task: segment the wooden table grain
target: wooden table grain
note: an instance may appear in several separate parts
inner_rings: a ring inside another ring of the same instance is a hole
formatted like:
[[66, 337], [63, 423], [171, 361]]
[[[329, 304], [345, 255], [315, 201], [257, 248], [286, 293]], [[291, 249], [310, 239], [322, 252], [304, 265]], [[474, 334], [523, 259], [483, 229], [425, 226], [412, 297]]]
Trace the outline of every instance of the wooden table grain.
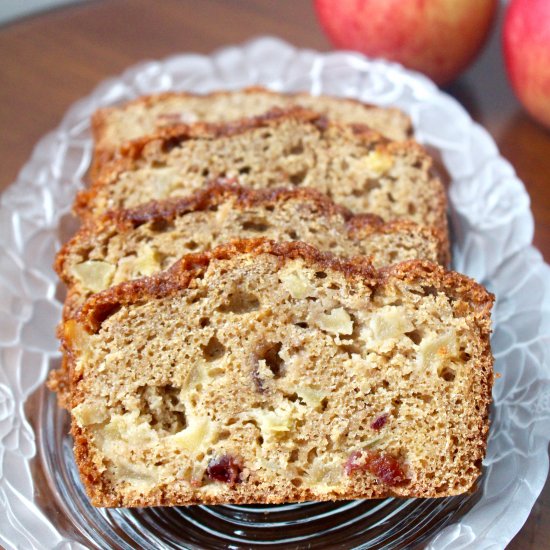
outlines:
[[[19, 21], [0, 29], [0, 156], [2, 164], [0, 191], [13, 181], [21, 167], [29, 157], [36, 141], [47, 132], [56, 127], [67, 108], [76, 100], [86, 95], [103, 79], [119, 73], [132, 64], [147, 59], [156, 59], [180, 52], [208, 53], [217, 48], [265, 34], [275, 35], [296, 45], [325, 51], [331, 49], [315, 18], [311, 3], [307, 0], [158, 0], [97, 0], [84, 4], [64, 8]], [[504, 156], [511, 162], [530, 193], [535, 220], [535, 244], [548, 262], [550, 255], [550, 132], [533, 122], [524, 112], [513, 96], [505, 77], [500, 52], [498, 24], [497, 31], [479, 60], [447, 90], [463, 104], [474, 118], [489, 130]], [[526, 524], [508, 547], [513, 550], [538, 550], [550, 548], [550, 483], [547, 483]]]

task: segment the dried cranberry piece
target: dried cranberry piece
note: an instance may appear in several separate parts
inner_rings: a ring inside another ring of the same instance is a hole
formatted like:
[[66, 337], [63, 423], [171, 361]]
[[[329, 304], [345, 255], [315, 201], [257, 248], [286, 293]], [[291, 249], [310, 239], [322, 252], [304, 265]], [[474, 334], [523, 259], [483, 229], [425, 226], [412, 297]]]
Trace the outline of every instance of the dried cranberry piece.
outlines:
[[232, 487], [239, 481], [239, 476], [242, 470], [242, 465], [241, 460], [230, 455], [224, 455], [216, 459], [212, 459], [208, 464], [206, 472], [210, 479], [227, 483]]
[[363, 466], [357, 463], [358, 459], [361, 457], [361, 451], [354, 451], [349, 457], [344, 467], [347, 475], [351, 475], [354, 471], [358, 470], [363, 469]]
[[373, 430], [377, 430], [377, 431], [383, 428], [386, 424], [388, 419], [388, 415], [386, 414], [382, 414], [382, 415], [378, 417], [371, 423], [371, 427]]
[[388, 454], [370, 450], [362, 451], [357, 451], [353, 452], [348, 459], [345, 465], [345, 472], [350, 475], [357, 470], [367, 471], [373, 475], [380, 481], [389, 486], [395, 486], [408, 480], [406, 475], [397, 459]]
[[400, 463], [393, 457], [391, 455], [376, 453], [369, 451], [365, 463], [366, 469], [384, 483], [391, 486], [397, 485], [406, 480], [406, 476], [401, 467]]

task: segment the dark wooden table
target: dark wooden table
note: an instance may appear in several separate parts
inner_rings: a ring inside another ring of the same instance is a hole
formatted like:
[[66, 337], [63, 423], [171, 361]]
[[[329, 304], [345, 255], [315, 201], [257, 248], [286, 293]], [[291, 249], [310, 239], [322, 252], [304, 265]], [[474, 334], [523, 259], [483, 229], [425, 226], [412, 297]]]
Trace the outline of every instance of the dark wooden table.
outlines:
[[[310, 0], [158, 0], [97, 0], [91, 2], [50, 12], [0, 28], [0, 156], [2, 163], [0, 190], [9, 185], [29, 156], [36, 141], [48, 131], [56, 127], [67, 108], [76, 100], [88, 94], [95, 85], [106, 77], [117, 74], [136, 62], [188, 51], [207, 53], [222, 46], [265, 34], [277, 35], [299, 47], [329, 50], [330, 45], [318, 26]], [[490, 131], [504, 156], [512, 163], [530, 193], [536, 223], [535, 244], [542, 252], [546, 260], [550, 260], [550, 132], [537, 125], [523, 112], [507, 84], [500, 55], [498, 29], [480, 59], [447, 90], [463, 103], [473, 117]], [[541, 550], [550, 548], [550, 483], [547, 484], [525, 525], [508, 548], [515, 550]]]

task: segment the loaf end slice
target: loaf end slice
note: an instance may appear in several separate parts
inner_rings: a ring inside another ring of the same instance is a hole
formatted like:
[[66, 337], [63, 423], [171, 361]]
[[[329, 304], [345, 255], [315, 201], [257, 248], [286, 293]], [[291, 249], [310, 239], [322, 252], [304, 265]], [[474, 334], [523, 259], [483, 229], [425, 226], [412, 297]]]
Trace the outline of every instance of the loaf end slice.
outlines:
[[88, 494], [95, 506], [139, 506], [238, 503], [265, 503], [387, 497], [442, 497], [469, 491], [479, 475], [485, 450], [493, 373], [489, 339], [492, 296], [474, 281], [428, 262], [412, 261], [378, 271], [366, 260], [344, 261], [304, 244], [253, 240], [233, 242], [207, 253], [186, 256], [166, 273], [122, 284], [89, 298], [78, 319], [65, 322], [63, 344], [72, 365], [71, 411], [76, 460]]

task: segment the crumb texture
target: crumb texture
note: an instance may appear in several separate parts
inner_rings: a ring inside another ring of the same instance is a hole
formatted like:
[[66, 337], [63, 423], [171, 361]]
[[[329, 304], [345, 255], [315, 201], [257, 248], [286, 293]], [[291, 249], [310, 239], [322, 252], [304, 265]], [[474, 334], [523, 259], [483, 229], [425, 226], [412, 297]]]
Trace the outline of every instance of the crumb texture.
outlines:
[[89, 299], [78, 321], [70, 320], [65, 325], [64, 344], [72, 362], [72, 411], [76, 458], [94, 505], [109, 506], [178, 505], [194, 503], [271, 502], [381, 497], [388, 495], [431, 497], [454, 495], [469, 490], [479, 474], [485, 447], [493, 366], [489, 346], [491, 296], [472, 281], [427, 262], [413, 261], [379, 272], [366, 262], [337, 260], [300, 243], [277, 244], [263, 241], [242, 241], [201, 255], [189, 256], [165, 274], [121, 285]]

